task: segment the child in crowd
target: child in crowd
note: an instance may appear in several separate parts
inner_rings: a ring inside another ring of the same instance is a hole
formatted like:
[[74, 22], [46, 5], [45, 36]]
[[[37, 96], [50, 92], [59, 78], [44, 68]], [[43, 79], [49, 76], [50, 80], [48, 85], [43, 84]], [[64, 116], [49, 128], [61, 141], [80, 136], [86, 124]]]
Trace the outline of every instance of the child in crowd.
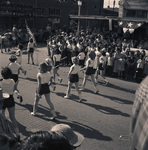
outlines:
[[140, 83], [142, 80], [143, 76], [143, 72], [144, 68], [145, 60], [143, 55], [140, 55], [140, 57], [137, 61], [136, 72], [136, 81]]
[[21, 65], [22, 61], [22, 55], [23, 45], [21, 44], [19, 45], [18, 46], [18, 50], [16, 51], [16, 55], [17, 59], [16, 62]]
[[56, 48], [55, 54], [53, 56], [53, 66], [54, 64], [53, 73], [53, 78], [55, 83], [55, 77], [57, 74], [58, 80], [61, 84], [62, 80], [62, 79], [59, 74], [58, 71], [60, 64], [61, 57], [61, 53], [58, 48], [57, 50]]
[[80, 68], [78, 64], [78, 58], [77, 57], [73, 57], [73, 58], [72, 60], [73, 64], [70, 68], [70, 70], [68, 74], [68, 80], [69, 78], [67, 92], [66, 91], [66, 96], [63, 97], [67, 99], [69, 98], [71, 88], [73, 83], [75, 84], [75, 87], [78, 93], [80, 102], [81, 102], [82, 98], [81, 97], [81, 91], [80, 93], [78, 85], [79, 79], [78, 73], [80, 70]]
[[38, 104], [40, 99], [42, 95], [44, 95], [46, 100], [48, 104], [51, 109], [52, 117], [48, 118], [51, 120], [54, 120], [56, 117], [56, 113], [54, 109], [54, 105], [52, 103], [50, 99], [50, 92], [49, 85], [52, 84], [51, 76], [50, 72], [52, 68], [52, 66], [50, 66], [50, 71], [49, 69], [49, 65], [47, 69], [47, 65], [45, 63], [41, 63], [39, 66], [39, 73], [37, 73], [37, 83], [38, 83], [36, 92], [35, 97], [33, 109], [33, 112], [31, 112], [31, 115], [34, 115], [32, 116], [36, 115]]
[[11, 55], [9, 59], [10, 61], [10, 63], [8, 65], [9, 69], [11, 70], [12, 74], [11, 78], [14, 80], [15, 84], [15, 93], [17, 94], [17, 98], [21, 99], [20, 100], [21, 103], [23, 100], [22, 96], [20, 94], [19, 90], [17, 88], [19, 80], [18, 81], [18, 76], [21, 70], [23, 74], [24, 72], [24, 75], [26, 75], [26, 71], [20, 66], [22, 65], [19, 65], [16, 61], [17, 59], [15, 55]]
[[16, 137], [19, 141], [20, 140], [20, 136], [18, 127], [17, 122], [15, 116], [15, 102], [13, 96], [13, 95], [15, 88], [15, 83], [13, 79], [11, 79], [12, 73], [10, 69], [8, 68], [10, 67], [6, 67], [2, 69], [1, 74], [3, 79], [1, 83], [1, 85], [2, 91], [9, 94], [9, 97], [4, 100], [2, 108], [2, 113], [5, 114], [6, 107], [8, 110], [10, 119], [12, 122], [13, 128], [16, 135]]
[[121, 56], [118, 61], [119, 65], [118, 63], [118, 78], [122, 78], [121, 79], [123, 78], [123, 74], [125, 70], [125, 64], [126, 62], [124, 57], [126, 56], [122, 55]]
[[105, 76], [105, 69], [106, 63], [103, 57], [100, 57], [99, 64], [99, 69], [100, 75], [104, 80], [106, 86], [108, 83], [108, 81]]
[[112, 53], [109, 53], [109, 56], [107, 58], [107, 62], [106, 75], [110, 77], [112, 77], [113, 73], [113, 64], [114, 60], [113, 55]]

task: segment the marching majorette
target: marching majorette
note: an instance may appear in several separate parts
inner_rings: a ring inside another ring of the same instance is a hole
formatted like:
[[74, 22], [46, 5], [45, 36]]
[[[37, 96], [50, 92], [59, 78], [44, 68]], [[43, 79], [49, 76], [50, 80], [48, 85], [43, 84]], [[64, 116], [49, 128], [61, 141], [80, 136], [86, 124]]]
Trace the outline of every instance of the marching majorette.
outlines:
[[23, 69], [21, 65], [16, 62], [17, 59], [15, 55], [11, 55], [9, 59], [10, 60], [10, 64], [9, 62], [8, 66], [10, 69], [12, 73], [11, 79], [12, 78], [14, 80], [15, 84], [15, 93], [17, 94], [17, 98], [21, 99], [20, 100], [21, 103], [23, 100], [22, 96], [20, 94], [19, 90], [17, 88], [19, 80], [18, 81], [18, 76], [21, 70], [23, 74], [24, 72], [24, 75], [26, 75], [26, 71]]
[[61, 57], [61, 53], [58, 48], [57, 48], [54, 55], [53, 56], [53, 66], [54, 64], [53, 73], [53, 78], [55, 83], [55, 78], [57, 75], [58, 79], [58, 80], [61, 84], [62, 80], [62, 79], [59, 74], [58, 71], [60, 65]]
[[31, 112], [31, 115], [34, 115], [32, 116], [36, 115], [39, 101], [42, 95], [44, 95], [47, 102], [51, 110], [52, 117], [48, 118], [51, 120], [54, 120], [57, 116], [56, 117], [56, 113], [54, 109], [54, 106], [50, 99], [50, 89], [49, 87], [51, 83], [52, 85], [51, 75], [50, 77], [50, 72], [52, 68], [52, 66], [50, 66], [50, 70], [49, 71], [49, 66], [46, 65], [46, 63], [41, 63], [39, 66], [39, 72], [37, 74], [37, 85], [38, 83], [35, 95], [35, 98], [33, 108], [33, 112]]
[[94, 85], [94, 93], [98, 93], [99, 91], [97, 87], [97, 85], [95, 81], [94, 74], [95, 76], [95, 73], [96, 69], [95, 71], [94, 66], [95, 52], [94, 51], [91, 51], [88, 56], [88, 58], [86, 62], [86, 66], [81, 70], [85, 70], [86, 69], [86, 71], [85, 71], [83, 81], [82, 86], [80, 90], [84, 90], [86, 82], [88, 77], [91, 76], [91, 79]]
[[22, 61], [22, 55], [23, 45], [21, 44], [18, 45], [18, 50], [16, 51], [16, 55], [17, 59], [16, 62], [21, 65]]
[[80, 66], [78, 64], [78, 58], [77, 57], [73, 57], [72, 62], [73, 64], [70, 68], [68, 75], [68, 80], [69, 78], [68, 83], [68, 87], [66, 92], [66, 96], [63, 97], [66, 99], [68, 99], [70, 95], [71, 88], [73, 83], [75, 84], [75, 87], [78, 93], [80, 103], [82, 99], [81, 94], [81, 90], [80, 92], [78, 85], [79, 87], [78, 82], [79, 84], [79, 77], [78, 73], [80, 72]]
[[9, 97], [4, 100], [2, 108], [2, 113], [5, 114], [6, 107], [8, 110], [10, 119], [12, 122], [13, 128], [16, 135], [16, 137], [19, 141], [20, 139], [20, 135], [17, 123], [15, 116], [15, 103], [13, 95], [15, 90], [15, 82], [12, 78], [11, 80], [12, 73], [11, 69], [8, 67], [6, 67], [2, 69], [1, 73], [3, 80], [1, 81], [1, 85], [2, 91], [9, 94]]

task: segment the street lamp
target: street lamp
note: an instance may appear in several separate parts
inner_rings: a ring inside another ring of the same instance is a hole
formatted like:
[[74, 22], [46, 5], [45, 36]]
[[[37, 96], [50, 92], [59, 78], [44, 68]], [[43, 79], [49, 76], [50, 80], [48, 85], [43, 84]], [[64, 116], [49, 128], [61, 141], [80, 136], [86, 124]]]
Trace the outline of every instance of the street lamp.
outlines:
[[[80, 16], [81, 7], [82, 5], [82, 1], [78, 0], [78, 17]], [[77, 29], [77, 35], [79, 35], [80, 27], [80, 18], [78, 18], [78, 24]]]

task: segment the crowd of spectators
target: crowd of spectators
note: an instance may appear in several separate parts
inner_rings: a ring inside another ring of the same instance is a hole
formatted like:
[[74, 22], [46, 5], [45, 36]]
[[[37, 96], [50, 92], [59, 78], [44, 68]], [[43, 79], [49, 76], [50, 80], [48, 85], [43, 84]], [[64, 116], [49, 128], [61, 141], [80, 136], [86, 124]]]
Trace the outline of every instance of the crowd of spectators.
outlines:
[[101, 62], [100, 61], [99, 57], [103, 58], [103, 64], [105, 69], [105, 76], [119, 78], [123, 79], [132, 80], [139, 82], [148, 74], [148, 60], [146, 56], [146, 52], [148, 48], [148, 40], [146, 39], [145, 39], [141, 41], [131, 39], [131, 38], [119, 35], [117, 33], [109, 31], [105, 32], [98, 32], [96, 29], [91, 32], [82, 30], [79, 33], [79, 35], [73, 32], [66, 32], [59, 30], [50, 35], [48, 40], [47, 41], [48, 54], [52, 57], [56, 49], [60, 49], [62, 56], [62, 58], [67, 58], [63, 60], [61, 65], [68, 66], [72, 65], [71, 59], [72, 57], [77, 56], [79, 57], [80, 53], [84, 52], [85, 54], [85, 61], [87, 58], [88, 54], [93, 50], [96, 54], [96, 59], [99, 59], [98, 67]]

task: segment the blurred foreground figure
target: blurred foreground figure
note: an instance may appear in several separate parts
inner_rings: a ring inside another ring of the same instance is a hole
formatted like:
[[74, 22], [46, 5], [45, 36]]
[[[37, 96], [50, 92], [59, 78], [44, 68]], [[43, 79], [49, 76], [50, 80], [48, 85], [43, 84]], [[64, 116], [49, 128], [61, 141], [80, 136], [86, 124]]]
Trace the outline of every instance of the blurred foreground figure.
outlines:
[[132, 111], [132, 120], [131, 133], [133, 134], [132, 141], [131, 149], [129, 150], [147, 150], [148, 148], [148, 75], [141, 83], [139, 87], [136, 92], [135, 97], [134, 103]]
[[34, 133], [33, 134], [25, 139], [22, 144], [21, 149], [22, 150], [73, 150], [72, 146], [71, 146], [66, 138], [62, 134], [54, 132], [43, 131], [39, 131]]

